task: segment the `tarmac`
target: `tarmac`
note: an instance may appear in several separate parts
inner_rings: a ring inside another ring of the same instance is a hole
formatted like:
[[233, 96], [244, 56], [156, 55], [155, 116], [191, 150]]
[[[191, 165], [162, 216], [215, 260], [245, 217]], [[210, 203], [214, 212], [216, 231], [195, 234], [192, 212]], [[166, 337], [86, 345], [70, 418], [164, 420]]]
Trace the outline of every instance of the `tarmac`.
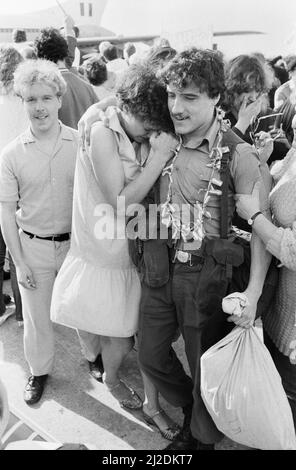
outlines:
[[[117, 401], [107, 390], [104, 385], [92, 378], [88, 372], [88, 363], [82, 355], [76, 331], [59, 325], [55, 325], [56, 352], [54, 369], [49, 378], [40, 402], [32, 406], [27, 406], [23, 399], [23, 390], [26, 384], [29, 372], [23, 353], [23, 329], [18, 326], [13, 314], [0, 328], [0, 377], [7, 390], [10, 406], [45, 432], [53, 437], [56, 441], [65, 442], [88, 443], [100, 450], [159, 450], [164, 448], [170, 443], [161, 436], [157, 429], [146, 424], [141, 410], [131, 412], [121, 408]], [[132, 386], [142, 398], [144, 397], [142, 381], [137, 362], [137, 352], [133, 349], [125, 360], [120, 370], [120, 375], [128, 385]], [[247, 450], [248, 448], [232, 441], [225, 437], [216, 447], [217, 450]], [[161, 399], [161, 406], [177, 423], [182, 424], [182, 412]], [[184, 351], [183, 339], [179, 338], [174, 347], [188, 373], [188, 367]], [[9, 281], [5, 281], [4, 291], [10, 293]]]

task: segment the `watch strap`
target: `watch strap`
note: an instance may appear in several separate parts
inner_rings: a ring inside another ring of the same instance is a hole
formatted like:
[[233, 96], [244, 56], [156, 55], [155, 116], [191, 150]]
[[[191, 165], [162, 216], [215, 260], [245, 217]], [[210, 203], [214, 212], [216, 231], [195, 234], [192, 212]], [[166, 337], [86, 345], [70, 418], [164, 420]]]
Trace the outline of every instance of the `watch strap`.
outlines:
[[260, 211], [259, 211], [257, 212], [251, 217], [250, 218], [249, 220], [252, 221], [252, 225], [257, 217], [258, 216], [263, 213]]

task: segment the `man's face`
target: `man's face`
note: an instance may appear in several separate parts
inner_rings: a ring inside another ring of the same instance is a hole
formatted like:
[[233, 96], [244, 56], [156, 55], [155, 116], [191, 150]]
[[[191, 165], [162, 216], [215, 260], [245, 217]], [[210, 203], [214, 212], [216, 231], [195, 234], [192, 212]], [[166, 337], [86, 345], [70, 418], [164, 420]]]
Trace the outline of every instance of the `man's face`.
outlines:
[[56, 125], [58, 118], [58, 112], [61, 106], [61, 98], [57, 96], [57, 95], [53, 88], [41, 82], [40, 83], [36, 83], [29, 87], [25, 88], [22, 96], [25, 108], [31, 122], [33, 132], [37, 134], [45, 134], [51, 130]]
[[219, 96], [214, 99], [209, 97], [206, 92], [201, 92], [197, 86], [193, 84], [188, 85], [183, 88], [177, 88], [171, 83], [167, 86], [168, 100], [168, 108], [177, 134], [185, 136], [189, 138], [192, 136], [201, 136], [204, 131], [207, 130], [213, 119], [215, 107], [219, 99]]

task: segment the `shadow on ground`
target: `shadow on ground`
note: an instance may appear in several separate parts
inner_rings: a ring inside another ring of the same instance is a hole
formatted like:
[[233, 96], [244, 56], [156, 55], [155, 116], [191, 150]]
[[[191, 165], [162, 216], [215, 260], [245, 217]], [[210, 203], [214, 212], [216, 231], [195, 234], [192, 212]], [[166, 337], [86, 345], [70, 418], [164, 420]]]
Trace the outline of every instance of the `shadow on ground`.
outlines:
[[[145, 422], [141, 411], [128, 412], [120, 407], [118, 403], [106, 389], [104, 385], [94, 380], [88, 373], [88, 364], [82, 356], [78, 339], [75, 331], [66, 327], [55, 325], [56, 344], [56, 353], [54, 370], [48, 381], [44, 394], [40, 402], [30, 407], [23, 402], [23, 391], [28, 375], [28, 370], [23, 353], [23, 329], [18, 327], [13, 315], [0, 327], [0, 376], [7, 389], [9, 401], [14, 407], [59, 441], [66, 442], [84, 442], [92, 444], [102, 450], [121, 450], [125, 449], [146, 450], [157, 450], [165, 448], [170, 442], [163, 438], [155, 428], [148, 426]], [[143, 397], [143, 388], [140, 374], [138, 369], [136, 351], [131, 351], [120, 371], [121, 377]], [[220, 450], [242, 450], [247, 448], [225, 438], [216, 447]], [[173, 408], [161, 399], [162, 406], [174, 420], [181, 424], [182, 416], [180, 409]], [[178, 339], [175, 349], [188, 371], [188, 367], [185, 359], [182, 339]]]

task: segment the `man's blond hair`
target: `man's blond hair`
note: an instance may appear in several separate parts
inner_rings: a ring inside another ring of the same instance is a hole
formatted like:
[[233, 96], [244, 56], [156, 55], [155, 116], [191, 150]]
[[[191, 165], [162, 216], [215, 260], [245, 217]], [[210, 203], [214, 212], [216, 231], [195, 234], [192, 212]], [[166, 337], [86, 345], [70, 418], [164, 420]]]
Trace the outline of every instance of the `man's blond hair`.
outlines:
[[14, 90], [16, 94], [22, 98], [24, 89], [38, 83], [42, 83], [52, 88], [59, 97], [64, 95], [66, 91], [66, 83], [55, 63], [42, 59], [35, 60], [29, 60], [25, 61], [18, 66], [14, 74]]

